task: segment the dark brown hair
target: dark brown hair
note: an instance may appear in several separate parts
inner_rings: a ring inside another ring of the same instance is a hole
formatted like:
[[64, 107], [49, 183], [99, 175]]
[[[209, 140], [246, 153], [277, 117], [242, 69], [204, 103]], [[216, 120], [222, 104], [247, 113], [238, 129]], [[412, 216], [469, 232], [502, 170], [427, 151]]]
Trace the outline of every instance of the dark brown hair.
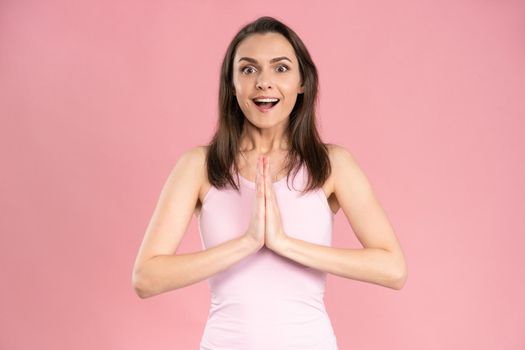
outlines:
[[308, 175], [308, 182], [303, 192], [306, 192], [321, 187], [330, 174], [331, 170], [327, 147], [320, 139], [316, 126], [316, 117], [315, 113], [318, 91], [318, 76], [316, 68], [305, 45], [295, 32], [286, 25], [272, 17], [264, 16], [242, 27], [232, 40], [227, 50], [221, 66], [218, 110], [219, 114], [215, 133], [209, 144], [206, 163], [209, 183], [217, 188], [221, 188], [229, 184], [238, 192], [239, 188], [233, 179], [232, 166], [235, 174], [238, 175], [237, 155], [239, 150], [240, 138], [245, 118], [234, 95], [233, 72], [233, 60], [239, 43], [252, 34], [278, 33], [284, 36], [290, 43], [294, 50], [298, 60], [302, 84], [304, 85], [304, 93], [298, 94], [296, 102], [290, 114], [289, 125], [287, 133], [290, 142], [290, 151], [287, 158], [287, 181], [293, 169], [295, 176], [302, 165], [306, 165]]

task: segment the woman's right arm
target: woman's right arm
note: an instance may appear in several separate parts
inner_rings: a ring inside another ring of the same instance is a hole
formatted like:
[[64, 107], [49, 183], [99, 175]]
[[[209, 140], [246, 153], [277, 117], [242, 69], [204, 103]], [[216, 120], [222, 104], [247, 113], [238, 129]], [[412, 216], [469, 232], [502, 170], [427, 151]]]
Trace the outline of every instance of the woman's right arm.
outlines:
[[132, 284], [138, 296], [142, 298], [146, 298], [198, 282], [224, 270], [257, 251], [261, 247], [256, 241], [245, 234], [216, 246], [199, 252], [184, 254], [176, 254], [177, 249], [189, 224], [196, 206], [201, 185], [206, 177], [205, 162], [206, 157], [205, 148], [200, 146], [191, 149], [182, 154], [170, 173], [161, 193], [157, 204], [147, 229], [134, 264], [132, 276]]

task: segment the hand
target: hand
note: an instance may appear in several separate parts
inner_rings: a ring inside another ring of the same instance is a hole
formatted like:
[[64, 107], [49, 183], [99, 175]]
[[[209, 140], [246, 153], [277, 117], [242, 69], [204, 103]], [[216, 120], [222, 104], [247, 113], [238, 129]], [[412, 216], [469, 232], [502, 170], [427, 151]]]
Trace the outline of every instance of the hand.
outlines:
[[284, 233], [280, 213], [274, 191], [270, 173], [269, 157], [263, 157], [264, 163], [264, 186], [265, 208], [265, 245], [270, 249], [278, 253], [284, 250], [288, 236]]
[[246, 236], [249, 237], [251, 242], [253, 242], [258, 250], [265, 244], [265, 201], [263, 167], [263, 157], [258, 158], [256, 177], [256, 192], [250, 221]]

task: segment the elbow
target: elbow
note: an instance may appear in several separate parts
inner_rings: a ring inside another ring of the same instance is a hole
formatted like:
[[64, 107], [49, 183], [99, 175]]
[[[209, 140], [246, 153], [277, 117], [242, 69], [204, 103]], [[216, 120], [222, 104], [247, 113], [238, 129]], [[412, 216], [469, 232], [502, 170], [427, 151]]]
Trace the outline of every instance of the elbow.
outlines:
[[408, 274], [406, 264], [403, 263], [401, 267], [397, 268], [395, 273], [393, 275], [391, 286], [391, 288], [396, 290], [400, 290], [403, 288], [406, 283]]
[[148, 298], [154, 295], [151, 290], [150, 285], [151, 284], [147, 282], [147, 277], [143, 275], [145, 274], [135, 269], [132, 274], [132, 286], [134, 290], [134, 291], [139, 298], [144, 299]]
[[407, 272], [407, 266], [406, 261], [402, 252], [398, 251], [390, 252], [391, 261], [390, 259], [390, 267], [388, 275], [388, 283], [386, 286], [392, 289], [397, 290], [401, 290], [406, 283], [408, 273]]

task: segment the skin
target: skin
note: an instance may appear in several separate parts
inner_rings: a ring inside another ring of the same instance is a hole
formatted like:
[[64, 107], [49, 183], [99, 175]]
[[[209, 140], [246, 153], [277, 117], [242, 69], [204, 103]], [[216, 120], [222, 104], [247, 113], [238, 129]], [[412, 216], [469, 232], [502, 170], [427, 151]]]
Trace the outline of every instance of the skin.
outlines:
[[[332, 173], [322, 188], [334, 213], [341, 208], [363, 248], [351, 249], [322, 246], [290, 237], [283, 230], [278, 204], [273, 189], [273, 183], [286, 175], [283, 171], [284, 158], [288, 149], [288, 141], [284, 137], [289, 116], [298, 94], [303, 92], [297, 61], [292, 47], [284, 37], [275, 33], [255, 34], [245, 39], [238, 47], [234, 60], [234, 83], [236, 98], [246, 118], [239, 156], [240, 171], [242, 176], [256, 183], [256, 191], [250, 221], [245, 234], [216, 246], [198, 252], [182, 254], [176, 252], [193, 215], [198, 215], [201, 204], [210, 187], [206, 171], [206, 147], [195, 147], [183, 153], [168, 176], [138, 252], [132, 274], [132, 284], [139, 297], [146, 298], [195, 283], [208, 278], [255, 253], [264, 246], [282, 256], [309, 267], [346, 278], [372, 283], [394, 289], [401, 289], [407, 280], [407, 268], [403, 252], [387, 216], [376, 197], [366, 176], [351, 153], [342, 147], [328, 144]], [[255, 108], [251, 99], [258, 95], [275, 96], [282, 100], [271, 113], [262, 113]], [[271, 58], [285, 56], [292, 60], [270, 63]], [[250, 57], [257, 60], [257, 64], [238, 60], [242, 57]], [[279, 67], [285, 62], [289, 70]]]

